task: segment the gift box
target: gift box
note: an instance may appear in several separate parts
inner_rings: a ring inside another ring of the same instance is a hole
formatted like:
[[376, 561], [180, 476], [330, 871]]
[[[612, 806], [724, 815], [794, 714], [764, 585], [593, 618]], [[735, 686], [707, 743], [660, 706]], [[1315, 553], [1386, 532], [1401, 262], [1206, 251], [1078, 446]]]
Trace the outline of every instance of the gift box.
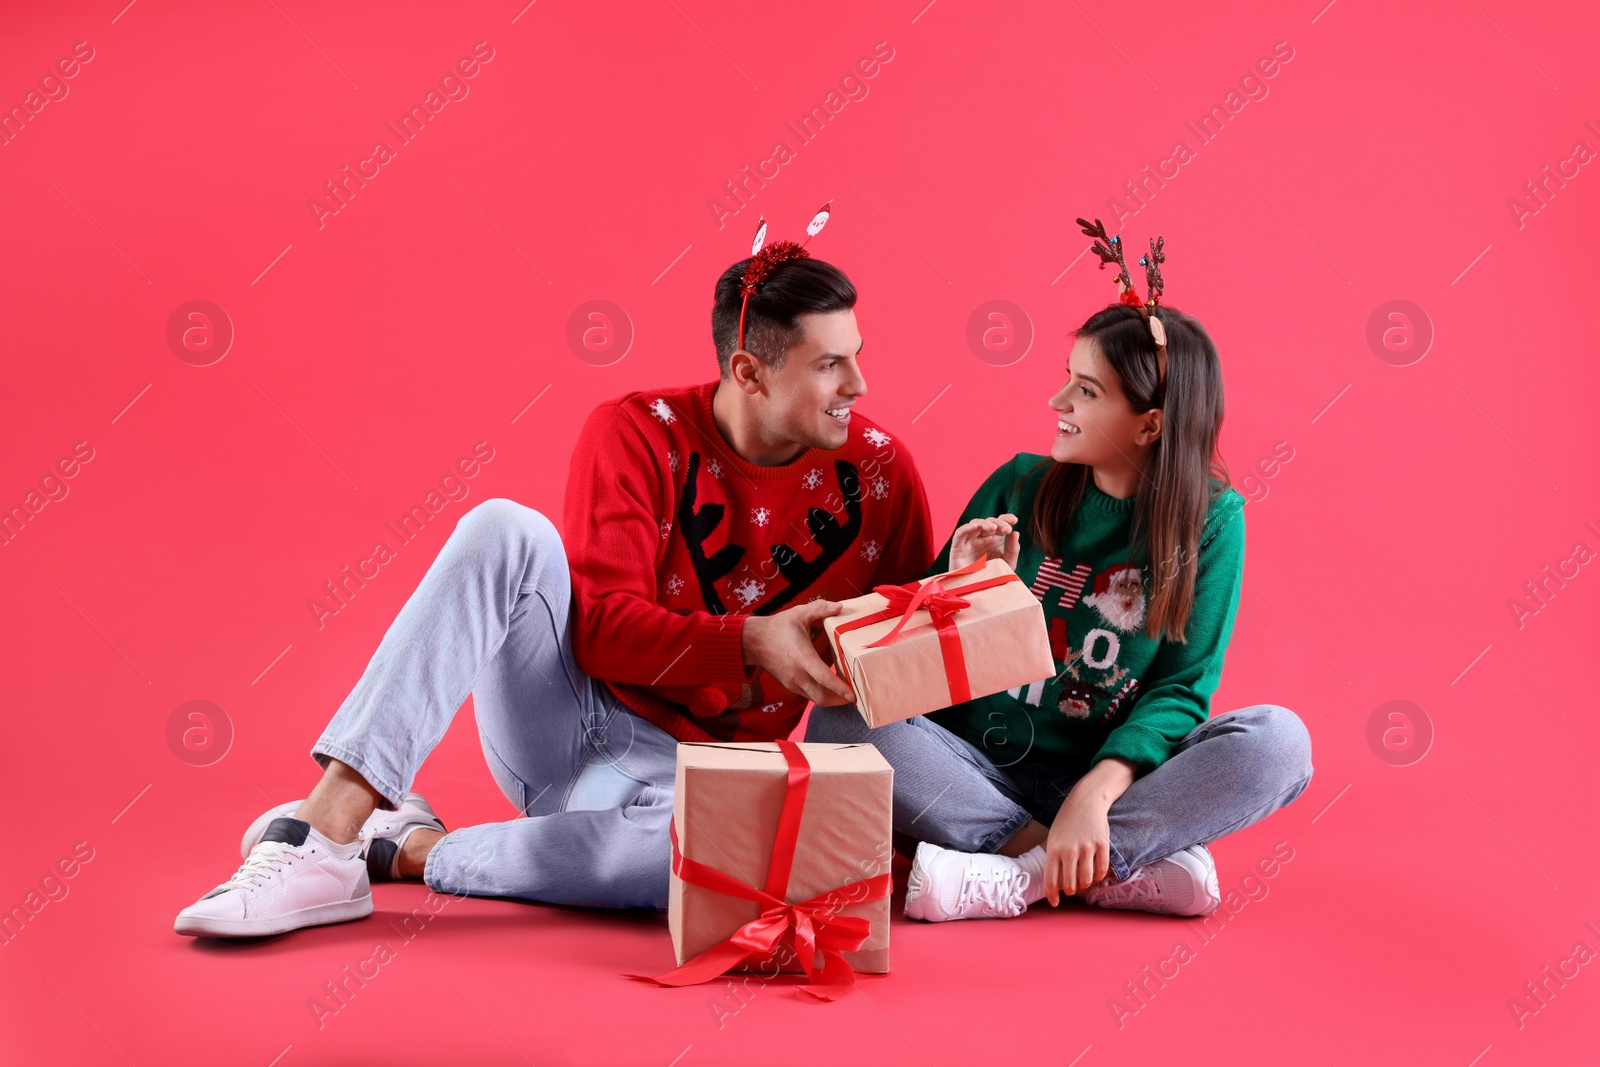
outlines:
[[677, 748], [668, 920], [678, 968], [660, 976], [629, 975], [664, 985], [698, 984], [733, 970], [808, 974], [806, 992], [829, 1001], [851, 991], [856, 973], [888, 972], [893, 769], [873, 745], [781, 742], [680, 743]]
[[878, 586], [870, 593], [843, 602], [843, 611], [823, 621], [834, 652], [835, 663], [857, 693], [856, 706], [870, 726], [876, 727], [1052, 677], [1056, 672], [1041, 604], [1004, 560], [991, 559], [903, 586]]

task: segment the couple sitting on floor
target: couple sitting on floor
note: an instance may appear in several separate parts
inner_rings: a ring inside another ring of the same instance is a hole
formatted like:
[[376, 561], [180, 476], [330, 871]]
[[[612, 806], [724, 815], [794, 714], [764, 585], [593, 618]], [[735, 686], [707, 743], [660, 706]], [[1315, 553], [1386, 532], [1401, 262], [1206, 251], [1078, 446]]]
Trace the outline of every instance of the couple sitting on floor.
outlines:
[[[904, 914], [923, 921], [1018, 916], [1039, 898], [1178, 915], [1206, 915], [1221, 896], [1208, 842], [1252, 824], [1297, 798], [1311, 778], [1310, 739], [1298, 716], [1273, 704], [1209, 715], [1243, 584], [1244, 505], [1215, 456], [1224, 403], [1218, 351], [1200, 323], [1170, 307], [1138, 301], [1115, 237], [1095, 248], [1119, 273], [1120, 301], [1095, 311], [1075, 333], [1064, 383], [1052, 396], [1022, 398], [1046, 450], [1008, 458], [980, 485], [937, 555], [924, 487], [905, 443], [852, 409], [866, 393], [852, 282], [838, 269], [784, 243], [729, 268], [717, 282], [711, 321], [721, 378], [700, 386], [629, 393], [593, 410], [575, 447], [564, 503], [564, 536], [544, 514], [504, 498], [485, 500], [462, 517], [311, 752], [324, 773], [307, 798], [269, 809], [246, 832], [238, 872], [177, 915], [177, 933], [217, 937], [259, 936], [370, 915], [372, 881], [421, 878], [434, 891], [585, 906], [665, 908], [668, 896], [676, 744], [682, 741], [766, 741], [789, 737], [812, 702], [805, 741], [873, 743], [894, 769], [895, 842], [913, 856]], [[1042, 602], [1058, 673], [1035, 683], [872, 730], [831, 665], [821, 621], [876, 584], [905, 584], [985, 557], [1005, 559]], [[411, 784], [470, 691], [488, 766], [520, 817], [449, 831]]]

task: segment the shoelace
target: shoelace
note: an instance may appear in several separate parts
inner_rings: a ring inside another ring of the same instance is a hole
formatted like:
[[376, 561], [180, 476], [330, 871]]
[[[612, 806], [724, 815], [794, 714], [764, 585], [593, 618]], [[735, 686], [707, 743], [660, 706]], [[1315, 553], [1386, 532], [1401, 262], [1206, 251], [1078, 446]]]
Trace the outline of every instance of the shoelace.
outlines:
[[302, 856], [300, 849], [285, 842], [272, 841], [259, 843], [240, 867], [227, 882], [222, 883], [218, 888], [240, 888], [251, 890], [257, 887], [270, 875], [280, 870], [289, 862]]
[[1018, 915], [1027, 908], [1022, 895], [1029, 882], [1029, 874], [1018, 866], [990, 872], [975, 864], [967, 866], [957, 902], [957, 909], [962, 910], [971, 903], [978, 903], [981, 911], [990, 915], [1007, 917]]
[[1121, 903], [1137, 901], [1148, 903], [1160, 900], [1163, 896], [1160, 877], [1142, 868], [1130, 878], [1122, 882], [1105, 887], [1102, 898]]

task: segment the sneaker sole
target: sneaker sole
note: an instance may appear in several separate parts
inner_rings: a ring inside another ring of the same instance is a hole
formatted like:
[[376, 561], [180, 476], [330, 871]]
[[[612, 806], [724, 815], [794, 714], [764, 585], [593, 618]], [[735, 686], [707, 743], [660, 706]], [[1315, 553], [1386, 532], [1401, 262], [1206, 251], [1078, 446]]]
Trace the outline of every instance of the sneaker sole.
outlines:
[[234, 938], [271, 936], [307, 927], [357, 920], [369, 916], [375, 910], [370, 893], [362, 898], [313, 906], [272, 918], [234, 920], [178, 916], [173, 930], [179, 935]]
[[926, 842], [919, 842], [913, 857], [911, 870], [908, 876], [906, 895], [902, 910], [903, 915], [907, 918], [918, 921], [941, 921], [923, 915], [918, 907], [927, 890], [927, 879], [926, 866], [923, 862], [924, 853], [930, 856], [935, 855], [936, 847]]

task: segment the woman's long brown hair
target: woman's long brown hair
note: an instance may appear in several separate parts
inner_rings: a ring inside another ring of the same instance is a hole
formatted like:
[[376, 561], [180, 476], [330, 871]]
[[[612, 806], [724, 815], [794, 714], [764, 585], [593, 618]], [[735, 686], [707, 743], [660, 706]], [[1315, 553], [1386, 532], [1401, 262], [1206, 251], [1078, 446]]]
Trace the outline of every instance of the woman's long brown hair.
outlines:
[[[1168, 364], [1161, 435], [1155, 443], [1136, 497], [1130, 554], [1146, 553], [1151, 563], [1148, 607], [1144, 630], [1149, 637], [1183, 642], [1193, 604], [1199, 542], [1210, 505], [1230, 484], [1227, 469], [1216, 450], [1225, 407], [1217, 348], [1200, 323], [1169, 306], [1159, 305], [1150, 312], [1164, 324], [1167, 341]], [[1090, 339], [1116, 376], [1134, 413], [1144, 413], [1157, 405], [1157, 353], [1148, 328], [1135, 308], [1115, 303], [1093, 314], [1072, 336]], [[1048, 460], [1024, 475], [1024, 481], [1046, 467], [1033, 505], [1028, 535], [1043, 552], [1053, 556], [1077, 512], [1092, 474], [1090, 466]]]

